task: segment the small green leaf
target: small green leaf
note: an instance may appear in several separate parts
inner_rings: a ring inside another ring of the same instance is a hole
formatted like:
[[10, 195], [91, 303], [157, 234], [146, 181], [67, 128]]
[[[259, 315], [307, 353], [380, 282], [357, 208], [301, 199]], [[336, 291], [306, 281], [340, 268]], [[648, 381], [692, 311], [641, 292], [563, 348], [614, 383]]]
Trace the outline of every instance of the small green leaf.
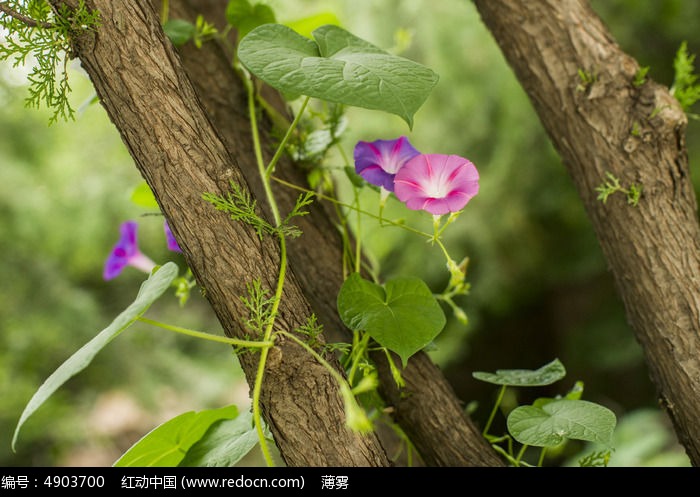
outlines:
[[354, 187], [361, 188], [369, 184], [362, 178], [362, 177], [355, 172], [355, 169], [349, 166], [345, 166], [344, 169], [345, 174]]
[[196, 32], [196, 27], [191, 23], [183, 19], [170, 19], [162, 26], [165, 33], [174, 45], [179, 46], [183, 45], [193, 38]]
[[563, 365], [557, 358], [548, 364], [536, 370], [512, 369], [514, 370], [497, 370], [496, 373], [480, 372], [474, 372], [473, 377], [479, 380], [497, 385], [516, 386], [542, 386], [551, 384], [563, 378], [567, 374]]
[[192, 446], [200, 440], [214, 423], [223, 419], [235, 419], [238, 415], [238, 410], [236, 406], [233, 405], [216, 409], [197, 412], [192, 411], [184, 413], [162, 424], [150, 432], [130, 448], [113, 466], [117, 467], [171, 467], [178, 466]]
[[238, 38], [241, 39], [252, 30], [261, 25], [269, 23], [275, 23], [275, 16], [274, 12], [268, 5], [262, 4], [252, 4], [247, 0], [230, 0], [225, 11], [225, 15], [228, 23], [238, 30]]
[[284, 24], [303, 36], [307, 38], [313, 38], [312, 34], [314, 30], [324, 25], [341, 25], [340, 21], [334, 13], [330, 12], [323, 12], [290, 22], [284, 23]]
[[338, 142], [347, 125], [347, 119], [340, 117], [334, 126], [329, 126], [315, 130], [308, 134], [301, 145], [297, 156], [299, 160], [318, 161], [328, 150], [332, 146]]
[[33, 1], [29, 1], [26, 7], [29, 15], [33, 20], [45, 22], [49, 19], [48, 18], [52, 11], [50, 6], [47, 2], [34, 0]]
[[114, 338], [134, 323], [150, 306], [156, 300], [168, 289], [178, 273], [178, 266], [172, 262], [168, 262], [151, 274], [141, 287], [134, 302], [124, 311], [108, 326], [75, 353], [47, 378], [30, 400], [22, 414], [13, 435], [12, 446], [14, 451], [20, 429], [29, 417], [63, 384], [88, 366], [96, 355]]
[[304, 95], [332, 102], [393, 113], [401, 117], [412, 127], [414, 114], [424, 102], [438, 80], [438, 76], [431, 70], [413, 61], [391, 54], [355, 36], [338, 26], [325, 25], [313, 31], [315, 42], [304, 37], [288, 27], [278, 24], [266, 24], [256, 28], [240, 41], [238, 52], [239, 59], [251, 73], [283, 93]]
[[616, 418], [614, 413], [601, 405], [586, 401], [562, 399], [547, 403], [540, 408], [532, 406], [522, 406], [512, 410], [507, 419], [508, 432], [520, 443], [533, 446], [550, 447], [558, 445], [566, 439], [572, 439], [588, 441], [604, 445], [609, 447], [616, 424]]
[[[570, 391], [566, 394], [563, 398], [570, 400], [580, 400], [582, 396], [583, 392], [584, 385], [582, 381], [577, 381]], [[546, 404], [555, 401], [563, 399], [560, 395], [555, 398], [545, 397], [537, 398], [532, 404], [532, 406], [541, 408]]]
[[683, 40], [676, 54], [674, 61], [674, 81], [669, 92], [677, 99], [684, 111], [686, 111], [700, 99], [700, 84], [697, 83], [698, 77], [694, 68], [695, 54], [688, 54], [687, 42]]
[[132, 192], [131, 196], [131, 200], [135, 205], [146, 208], [154, 208], [159, 209], [160, 207], [155, 197], [147, 183], [144, 181], [137, 186], [136, 186]]
[[353, 273], [343, 284], [338, 296], [337, 305], [341, 319], [351, 330], [363, 330], [381, 345], [398, 354], [401, 358], [404, 366], [410, 356], [427, 346], [442, 330], [446, 323], [444, 312], [425, 283], [417, 278], [400, 278], [388, 281], [384, 287], [375, 284], [360, 277], [358, 273]]
[[240, 461], [260, 441], [253, 425], [251, 412], [244, 412], [234, 419], [226, 419], [218, 421], [212, 425], [202, 438], [193, 445], [179, 464], [182, 467], [231, 467]]
[[569, 400], [580, 400], [582, 396], [584, 388], [584, 383], [579, 380], [574, 385], [571, 389], [566, 395], [565, 398]]
[[558, 399], [550, 397], [540, 397], [536, 399], [535, 400], [532, 404], [533, 407], [541, 408], [545, 405], [554, 401], [558, 400]]

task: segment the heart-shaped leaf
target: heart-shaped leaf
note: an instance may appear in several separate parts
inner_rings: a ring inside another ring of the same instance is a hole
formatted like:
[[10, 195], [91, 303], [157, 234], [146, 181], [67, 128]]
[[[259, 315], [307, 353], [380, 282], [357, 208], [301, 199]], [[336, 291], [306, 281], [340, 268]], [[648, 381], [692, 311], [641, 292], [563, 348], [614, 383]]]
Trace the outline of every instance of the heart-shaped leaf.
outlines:
[[342, 285], [337, 301], [340, 317], [349, 328], [355, 330], [363, 330], [381, 345], [398, 354], [405, 366], [409, 357], [429, 344], [442, 330], [446, 323], [444, 312], [425, 283], [417, 278], [400, 278], [389, 281], [383, 287], [361, 278], [358, 273], [353, 273]]
[[239, 59], [250, 72], [273, 87], [286, 94], [299, 94], [343, 104], [393, 113], [403, 118], [411, 128], [414, 114], [424, 102], [438, 80], [438, 76], [431, 70], [422, 65], [402, 57], [390, 54], [337, 26], [325, 25], [313, 31], [315, 41], [307, 39], [290, 28], [279, 24], [266, 24], [256, 28], [241, 40], [238, 50]]
[[474, 372], [473, 377], [479, 380], [498, 385], [515, 386], [542, 386], [551, 384], [561, 379], [566, 375], [566, 371], [562, 363], [557, 358], [546, 365], [536, 370], [515, 369], [509, 370], [497, 370], [496, 373], [480, 372]]
[[76, 352], [48, 377], [32, 397], [25, 408], [15, 429], [12, 442], [12, 448], [14, 449], [20, 429], [29, 417], [63, 384], [88, 366], [96, 355], [112, 340], [123, 331], [134, 323], [149, 307], [158, 298], [167, 290], [178, 273], [178, 266], [171, 261], [156, 270], [142, 285], [134, 302], [115, 319], [112, 323]]
[[115, 462], [114, 467], [171, 467], [178, 466], [192, 446], [200, 440], [214, 423], [224, 419], [228, 420], [235, 419], [238, 415], [238, 410], [236, 406], [232, 405], [221, 408], [196, 412], [192, 411], [184, 413], [175, 417], [155, 428], [135, 444]]
[[[246, 455], [259, 443], [258, 435], [252, 423], [252, 414], [248, 411], [242, 413], [234, 419], [223, 419], [213, 424], [200, 440], [193, 445], [178, 465], [184, 467], [231, 467]], [[268, 431], [266, 437], [270, 436]]]
[[616, 425], [616, 417], [613, 412], [601, 405], [586, 401], [564, 399], [547, 403], [541, 407], [527, 406], [522, 406], [512, 410], [507, 419], [507, 426], [510, 433], [517, 441], [523, 444], [542, 447], [550, 447], [558, 445], [566, 439], [574, 439], [583, 440], [610, 446], [614, 429]]

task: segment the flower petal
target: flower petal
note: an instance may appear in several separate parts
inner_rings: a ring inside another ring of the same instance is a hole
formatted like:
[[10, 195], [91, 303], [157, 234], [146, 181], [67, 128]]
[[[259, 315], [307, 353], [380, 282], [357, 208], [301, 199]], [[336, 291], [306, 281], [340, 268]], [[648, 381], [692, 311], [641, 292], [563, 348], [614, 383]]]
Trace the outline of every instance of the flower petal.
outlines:
[[413, 147], [405, 136], [390, 140], [378, 140], [371, 142], [359, 141], [354, 148], [355, 171], [371, 184], [382, 187], [389, 191], [394, 191], [394, 177], [397, 171], [411, 158], [421, 153]]
[[130, 257], [138, 250], [137, 243], [137, 230], [138, 226], [135, 221], [127, 221], [121, 224], [120, 229], [121, 234], [120, 238], [113, 248], [105, 262], [103, 273], [103, 279], [108, 280], [112, 279], [120, 274], [124, 267], [128, 265]]
[[396, 196], [412, 210], [424, 210], [435, 215], [440, 215], [461, 210], [479, 191], [479, 175], [475, 166], [468, 160], [456, 155], [428, 154], [422, 154], [412, 158], [397, 172], [394, 183]]
[[164, 229], [166, 237], [167, 247], [170, 250], [176, 252], [182, 252], [173, 234], [169, 227], [167, 220], [164, 223]]
[[118, 276], [127, 265], [133, 266], [145, 272], [150, 272], [156, 264], [149, 258], [140, 252], [137, 241], [137, 234], [138, 224], [134, 221], [127, 221], [121, 224], [120, 229], [121, 236], [119, 240], [114, 246], [105, 263], [103, 271], [103, 279], [110, 280]]

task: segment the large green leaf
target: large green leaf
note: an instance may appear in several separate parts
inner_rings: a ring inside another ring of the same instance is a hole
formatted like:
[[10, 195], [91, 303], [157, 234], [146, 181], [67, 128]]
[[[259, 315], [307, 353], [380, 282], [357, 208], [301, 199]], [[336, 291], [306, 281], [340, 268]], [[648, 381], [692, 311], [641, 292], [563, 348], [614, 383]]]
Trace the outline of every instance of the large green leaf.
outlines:
[[381, 345], [398, 354], [405, 365], [409, 357], [429, 344], [441, 331], [447, 322], [444, 313], [425, 283], [417, 278], [400, 278], [387, 282], [384, 288], [360, 277], [357, 273], [353, 273], [342, 285], [337, 301], [340, 317], [349, 328], [355, 330], [363, 330]]
[[566, 371], [562, 363], [557, 358], [546, 365], [536, 370], [515, 369], [509, 370], [497, 370], [496, 373], [480, 372], [474, 372], [473, 377], [479, 380], [498, 385], [515, 386], [542, 386], [551, 384], [561, 379], [566, 375]]
[[236, 406], [232, 405], [221, 408], [196, 412], [192, 411], [184, 413], [162, 424], [150, 432], [130, 448], [113, 466], [118, 467], [177, 467], [185, 457], [188, 451], [194, 445], [201, 439], [213, 424], [224, 419], [235, 419], [238, 415], [238, 410]]
[[25, 408], [15, 429], [11, 446], [14, 450], [18, 437], [20, 429], [29, 417], [63, 384], [88, 366], [96, 355], [113, 339], [137, 320], [150, 306], [157, 299], [164, 293], [178, 274], [178, 266], [172, 262], [168, 262], [153, 273], [149, 277], [141, 286], [135, 301], [108, 326], [75, 353], [47, 378], [30, 400]]
[[577, 439], [602, 444], [609, 447], [611, 443], [613, 433], [616, 423], [616, 417], [613, 412], [601, 405], [581, 400], [572, 400], [564, 399], [547, 403], [541, 407], [527, 406], [522, 406], [512, 410], [507, 419], [507, 426], [510, 433], [518, 442], [528, 445], [544, 447], [549, 447], [558, 445], [566, 439]]
[[249, 71], [273, 87], [284, 93], [305, 95], [333, 102], [370, 109], [386, 111], [401, 116], [411, 128], [414, 114], [424, 102], [438, 80], [438, 76], [430, 69], [408, 59], [390, 54], [381, 49], [337, 26], [325, 25], [313, 31], [315, 41], [308, 39], [286, 26], [278, 24], [266, 24], [256, 28], [241, 40], [238, 50], [239, 59]]
[[224, 419], [213, 424], [202, 438], [190, 448], [179, 465], [190, 467], [230, 467], [234, 465], [250, 452], [250, 451], [259, 441], [258, 435], [253, 425], [251, 412], [241, 413], [236, 419]]

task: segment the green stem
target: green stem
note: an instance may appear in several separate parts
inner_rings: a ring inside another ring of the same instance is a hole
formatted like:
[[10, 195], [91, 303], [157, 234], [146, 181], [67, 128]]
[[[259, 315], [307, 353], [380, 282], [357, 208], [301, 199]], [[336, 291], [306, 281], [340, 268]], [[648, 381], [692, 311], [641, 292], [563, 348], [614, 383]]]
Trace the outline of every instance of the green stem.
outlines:
[[437, 244], [443, 253], [447, 260], [448, 264], [454, 263], [441, 239], [442, 234], [447, 226], [453, 222], [456, 217], [452, 214], [451, 214], [441, 228], [439, 222], [439, 218], [434, 217], [434, 221], [433, 225], [434, 231], [430, 241]]
[[[324, 195], [314, 192], [319, 198], [327, 200], [332, 203], [339, 222], [342, 235], [343, 245], [342, 263], [343, 271], [343, 279], [347, 278], [350, 273], [355, 272], [356, 265], [352, 264], [353, 254], [351, 241], [354, 237], [349, 226], [348, 217], [342, 210], [342, 207], [352, 208], [352, 206], [342, 204], [334, 197]], [[349, 159], [343, 147], [336, 143], [335, 147], [343, 160], [344, 167], [350, 167]], [[332, 181], [329, 186], [332, 194], [335, 190]], [[290, 183], [286, 185], [294, 187]]]
[[372, 422], [367, 417], [365, 412], [358, 404], [351, 387], [343, 376], [327, 361], [311, 347], [306, 343], [291, 333], [278, 329], [277, 334], [287, 337], [302, 347], [324, 367], [338, 383], [339, 392], [345, 405], [346, 417], [346, 423], [349, 428], [355, 431], [359, 431], [363, 433], [367, 433], [373, 430]]
[[437, 232], [437, 236], [439, 237], [443, 234], [447, 227], [451, 224], [456, 220], [460, 213], [460, 211], [456, 212], [452, 212], [448, 217], [448, 218], [442, 226]]
[[261, 350], [261, 356], [258, 365], [258, 369], [255, 380], [252, 398], [252, 406], [254, 423], [258, 437], [263, 457], [269, 467], [273, 467], [274, 463], [266, 440], [262, 424], [262, 416], [260, 408], [260, 399], [265, 365], [269, 348], [266, 348]]
[[387, 348], [383, 347], [383, 350], [387, 359], [393, 379], [399, 388], [402, 388], [406, 385], [401, 374], [400, 369], [396, 365], [392, 357], [390, 352]]
[[359, 365], [359, 361], [363, 356], [369, 342], [370, 337], [368, 334], [364, 334], [358, 342], [353, 344], [352, 351], [352, 356], [353, 358], [350, 370], [347, 374], [348, 381], [352, 386], [355, 373]]
[[169, 15], [169, 0], [162, 0], [161, 15], [160, 17], [161, 25], [166, 25], [164, 24], [168, 21]]
[[[355, 267], [354, 269], [356, 273], [360, 273], [361, 269], [362, 252], [361, 243], [362, 238], [361, 219], [361, 215], [359, 207], [360, 206], [359, 199], [358, 191], [356, 187], [353, 187], [354, 197], [354, 203], [357, 207], [357, 225], [355, 241]], [[380, 221], [381, 224], [381, 218]]]
[[[276, 226], [280, 225], [280, 217], [278, 208], [270, 187], [270, 183], [266, 174], [257, 122], [253, 84], [249, 79], [244, 79], [247, 88], [249, 109], [254, 150], [259, 172]], [[259, 438], [261, 451], [266, 462], [270, 467], [274, 465], [264, 434], [260, 402], [262, 386], [266, 361], [269, 348], [262, 349], [252, 395], [252, 407], [254, 424]], [[270, 339], [282, 292], [286, 270], [286, 247], [285, 238], [280, 232], [280, 242], [281, 258], [277, 286], [271, 312], [271, 318], [263, 337], [266, 341]]]
[[272, 193], [265, 169], [264, 160], [262, 154], [262, 149], [257, 122], [257, 115], [255, 105], [255, 100], [253, 84], [249, 78], [244, 79], [247, 91], [249, 116], [251, 123], [251, 127], [255, 158], [262, 181], [263, 181], [266, 197], [270, 206], [276, 226], [279, 226], [280, 221], [280, 217], [276, 202]]
[[278, 330], [277, 333], [290, 339], [302, 347], [312, 355], [320, 364], [326, 368], [334, 379], [340, 384], [345, 383], [345, 378], [327, 361], [311, 347], [305, 342], [297, 337], [293, 334], [282, 330]]
[[[265, 367], [267, 357], [269, 348], [262, 349], [254, 385], [252, 398], [253, 416], [255, 423], [257, 433], [261, 442], [261, 449], [268, 466], [274, 466], [267, 443], [262, 442], [265, 440], [262, 422], [262, 416], [260, 406], [260, 400]], [[271, 318], [264, 334], [263, 340], [267, 341], [271, 340], [275, 320], [279, 307], [282, 296], [283, 289], [287, 266], [286, 240], [283, 234], [280, 234], [280, 269], [276, 291], [271, 309]]]
[[[276, 227], [280, 227], [282, 222], [277, 203], [272, 191], [270, 181], [270, 173], [279, 159], [293, 130], [297, 125], [304, 110], [309, 100], [309, 96], [305, 99], [300, 111], [295, 118], [267, 168], [263, 161], [261, 144], [257, 122], [254, 89], [251, 81], [246, 79], [251, 126], [255, 155], [259, 172]], [[261, 449], [268, 466], [274, 466], [264, 435], [260, 402], [265, 366], [269, 348], [262, 349], [252, 395], [252, 403], [254, 423], [260, 440]], [[271, 340], [277, 314], [282, 297], [288, 263], [286, 238], [280, 231], [279, 235], [280, 245], [280, 266], [276, 289], [271, 310], [271, 318], [262, 340], [267, 341]]]
[[275, 166], [285, 149], [286, 145], [297, 126], [303, 114], [310, 99], [311, 98], [307, 96], [304, 100], [299, 110], [291, 124], [288, 128], [286, 133], [267, 167], [265, 174], [265, 178], [268, 183]]
[[516, 458], [518, 465], [520, 465], [521, 461], [522, 458], [526, 450], [529, 446], [526, 444], [524, 444], [521, 448]]
[[512, 464], [515, 466], [518, 466], [518, 462], [508, 453], [501, 447], [497, 445], [492, 445], [492, 447], [495, 451], [499, 453]]
[[229, 344], [241, 347], [246, 347], [261, 348], [261, 358], [255, 384], [253, 399], [253, 411], [256, 429], [260, 442], [261, 449], [264, 457], [269, 466], [273, 466], [274, 464], [267, 445], [262, 425], [259, 407], [259, 400], [265, 360], [268, 351], [274, 344], [267, 332], [265, 341], [249, 341], [217, 336], [206, 333], [188, 329], [162, 323], [143, 317], [138, 317], [140, 321], [172, 331], [195, 337]]
[[542, 447], [542, 448], [538, 462], [537, 466], [541, 468], [545, 457], [547, 447]]
[[494, 418], [497, 411], [503, 398], [506, 389], [506, 385], [502, 385], [499, 392], [497, 399], [491, 412], [487, 422], [482, 433], [483, 436], [486, 437]]
[[448, 262], [452, 261], [452, 260], [445, 246], [442, 241], [438, 238], [434, 239], [434, 240], [443, 253]]
[[[332, 197], [318, 193], [303, 187], [298, 186], [276, 177], [272, 175], [271, 179], [283, 185], [302, 192], [309, 192], [314, 194], [317, 198], [331, 202], [336, 205], [352, 210], [374, 219], [379, 220], [379, 216], [373, 213], [361, 209], [353, 205], [342, 202]], [[404, 229], [408, 231], [426, 238], [431, 239], [434, 235], [429, 233], [412, 228], [402, 223], [382, 218], [383, 222], [390, 225]]]
[[187, 335], [192, 337], [199, 338], [211, 341], [229, 344], [239, 347], [254, 348], [268, 348], [273, 346], [275, 342], [269, 341], [249, 341], [220, 336], [204, 332], [189, 329], [163, 323], [140, 316], [138, 319], [139, 321], [171, 331]]

